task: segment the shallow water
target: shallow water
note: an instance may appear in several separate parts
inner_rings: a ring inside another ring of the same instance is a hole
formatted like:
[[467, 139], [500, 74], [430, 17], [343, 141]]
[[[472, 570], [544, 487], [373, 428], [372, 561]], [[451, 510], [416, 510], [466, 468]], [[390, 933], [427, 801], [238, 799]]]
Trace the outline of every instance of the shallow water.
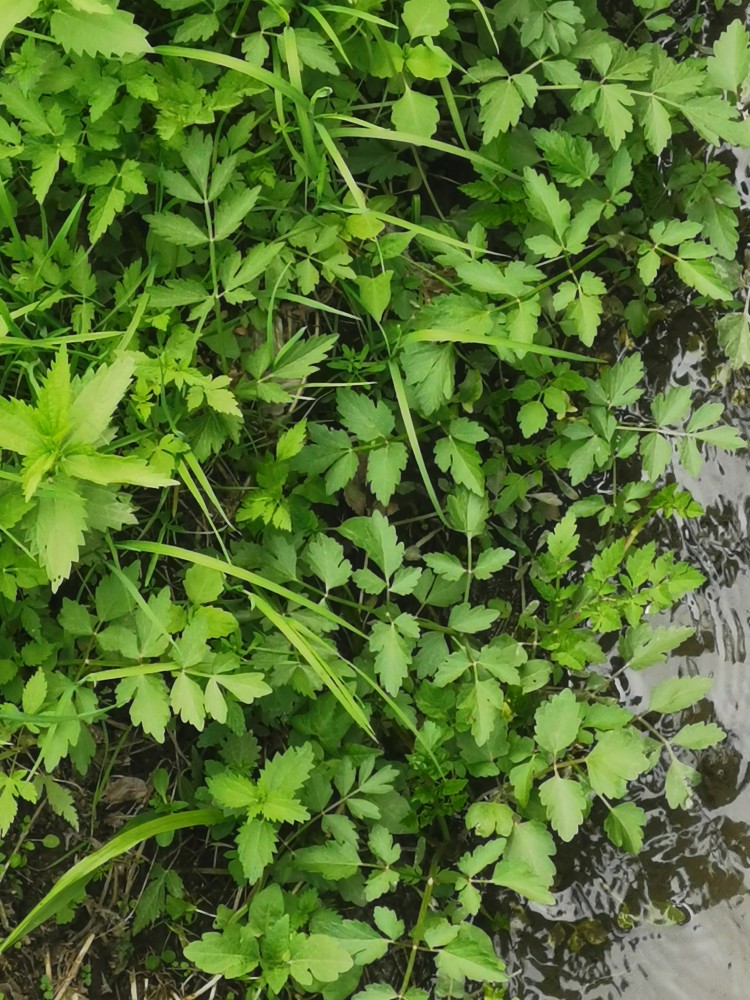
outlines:
[[[696, 626], [696, 636], [664, 665], [629, 677], [626, 696], [637, 703], [655, 683], [669, 676], [697, 673], [715, 678], [707, 703], [695, 717], [720, 723], [730, 735], [718, 750], [696, 755], [704, 779], [688, 812], [670, 810], [662, 797], [663, 773], [659, 769], [639, 787], [638, 800], [649, 816], [643, 852], [635, 858], [622, 854], [599, 833], [579, 836], [559, 861], [562, 876], [554, 908], [520, 908], [499, 943], [512, 978], [508, 995], [533, 1000], [745, 1000], [750, 995], [750, 665], [747, 661], [750, 630], [750, 451], [720, 455], [712, 450], [697, 480], [674, 468], [672, 476], [691, 491], [706, 513], [695, 521], [662, 523], [656, 534], [662, 546], [672, 548], [704, 573], [708, 583], [674, 610], [673, 622]], [[750, 441], [750, 386], [743, 390], [743, 376], [734, 376], [725, 387], [714, 383], [718, 360], [706, 350], [714, 338], [708, 321], [684, 308], [641, 346], [654, 393], [671, 384], [691, 384], [702, 401], [724, 401], [728, 417]]]

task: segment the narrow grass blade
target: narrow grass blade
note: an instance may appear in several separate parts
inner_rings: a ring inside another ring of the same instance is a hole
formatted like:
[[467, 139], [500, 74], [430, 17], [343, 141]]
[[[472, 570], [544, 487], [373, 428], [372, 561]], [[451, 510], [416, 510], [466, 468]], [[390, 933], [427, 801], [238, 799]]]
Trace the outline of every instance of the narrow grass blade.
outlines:
[[433, 485], [421, 450], [416, 429], [413, 420], [401, 374], [395, 362], [389, 362], [389, 370], [399, 408], [413, 455], [425, 487], [436, 514], [444, 525], [449, 526]]
[[524, 341], [518, 341], [511, 338], [481, 336], [460, 331], [436, 328], [410, 332], [403, 337], [402, 343], [417, 342], [432, 342], [437, 343], [444, 342], [461, 343], [494, 348], [505, 348], [513, 351], [534, 353], [543, 356], [557, 358], [585, 363], [604, 363], [600, 358], [579, 354]]
[[375, 740], [375, 735], [361, 706], [338, 676], [333, 671], [330, 666], [316, 651], [305, 637], [301, 629], [293, 625], [263, 598], [256, 594], [249, 595], [255, 606], [288, 640], [297, 650], [346, 711], [350, 718]]
[[116, 544], [116, 548], [123, 550], [148, 553], [166, 558], [172, 558], [212, 569], [274, 594], [315, 612], [328, 621], [359, 636], [364, 637], [362, 633], [354, 626], [322, 606], [289, 589], [253, 572], [234, 565], [217, 558], [176, 546], [155, 542], [133, 541]]
[[218, 809], [202, 809], [151, 818], [140, 819], [124, 829], [106, 844], [76, 864], [63, 875], [43, 898], [0, 944], [0, 954], [4, 953], [45, 922], [53, 918], [71, 899], [86, 881], [105, 865], [133, 849], [138, 844], [162, 834], [192, 827], [211, 826], [224, 820], [226, 816]]

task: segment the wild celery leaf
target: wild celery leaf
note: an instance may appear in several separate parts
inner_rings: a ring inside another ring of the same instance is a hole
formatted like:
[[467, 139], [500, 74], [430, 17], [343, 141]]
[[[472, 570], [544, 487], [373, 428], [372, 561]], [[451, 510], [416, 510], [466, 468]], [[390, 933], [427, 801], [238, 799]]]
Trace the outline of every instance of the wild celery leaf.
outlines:
[[259, 961], [259, 945], [248, 926], [240, 926], [235, 923], [227, 926], [221, 933], [211, 932], [204, 934], [199, 940], [191, 942], [184, 950], [185, 958], [199, 969], [211, 975], [219, 975], [230, 979], [243, 977], [255, 969]]
[[555, 180], [570, 187], [579, 187], [586, 181], [591, 179], [599, 165], [600, 159], [587, 138], [561, 130], [549, 130], [537, 128], [531, 130], [535, 142], [544, 155], [544, 159]]
[[401, 366], [409, 386], [418, 405], [427, 416], [433, 413], [445, 402], [452, 397], [454, 389], [455, 355], [453, 347], [449, 344], [424, 343], [410, 343], [401, 356]]
[[670, 441], [662, 435], [655, 433], [642, 435], [640, 446], [640, 451], [643, 461], [644, 472], [652, 482], [657, 482], [663, 475], [672, 459], [672, 447]]
[[261, 189], [259, 185], [252, 188], [241, 188], [223, 197], [215, 214], [213, 235], [216, 241], [227, 239], [233, 235], [256, 204]]
[[457, 484], [462, 485], [478, 495], [483, 496], [485, 483], [482, 461], [478, 452], [472, 444], [450, 436], [437, 442], [434, 452], [436, 464], [441, 471], [450, 473]]
[[461, 697], [458, 704], [459, 720], [469, 720], [472, 734], [478, 746], [482, 747], [489, 741], [502, 717], [504, 699], [501, 687], [493, 677], [484, 679], [476, 679], [466, 687], [465, 692]]
[[354, 965], [352, 957], [342, 943], [330, 936], [318, 934], [297, 934], [292, 940], [290, 948], [289, 967], [292, 977], [303, 986], [311, 986], [314, 980], [321, 982], [334, 982]]
[[465, 978], [485, 983], [506, 982], [505, 964], [496, 955], [490, 937], [483, 931], [471, 923], [462, 923], [456, 937], [437, 952], [435, 963], [440, 975], [455, 984], [462, 984]]
[[498, 863], [494, 870], [491, 880], [493, 884], [508, 888], [533, 902], [548, 905], [554, 903], [554, 898], [549, 890], [549, 882], [529, 865], [523, 861], [512, 859], [506, 857]]
[[378, 501], [385, 506], [389, 503], [399, 484], [408, 461], [408, 453], [405, 443], [398, 441], [389, 441], [381, 447], [371, 450], [368, 455], [367, 464], [367, 479], [373, 494]]
[[577, 522], [573, 514], [569, 512], [558, 522], [555, 528], [547, 537], [547, 549], [550, 557], [557, 566], [562, 566], [577, 547], [580, 539], [577, 529]]
[[192, 247], [208, 243], [209, 239], [206, 233], [187, 217], [168, 212], [163, 212], [153, 215], [143, 216], [150, 225], [152, 230], [158, 237], [175, 246]]
[[87, 526], [86, 503], [69, 481], [59, 477], [39, 490], [33, 534], [33, 550], [49, 578], [54, 593], [62, 583], [68, 577], [84, 542], [84, 532]]
[[342, 535], [364, 550], [368, 556], [383, 572], [386, 579], [390, 579], [403, 562], [404, 544], [398, 541], [396, 530], [382, 513], [375, 511], [370, 517], [358, 517], [347, 520], [339, 529]]
[[750, 315], [744, 311], [726, 315], [719, 318], [716, 324], [719, 343], [724, 351], [731, 367], [738, 368], [750, 364]]
[[31, 715], [35, 714], [40, 710], [46, 699], [48, 687], [46, 676], [43, 670], [40, 668], [27, 680], [24, 686], [22, 698], [22, 708], [24, 713]]
[[255, 672], [223, 675], [216, 676], [215, 680], [235, 697], [241, 704], [250, 704], [259, 698], [270, 695], [273, 689], [265, 682], [262, 674]]
[[116, 689], [116, 700], [119, 707], [130, 701], [129, 713], [132, 724], [139, 726], [158, 743], [164, 743], [166, 727], [171, 718], [168, 689], [163, 679], [157, 675], [127, 676], [119, 682]]
[[403, 6], [402, 17], [411, 38], [426, 36], [432, 37], [439, 34], [449, 26], [450, 9], [448, 0], [408, 0]]
[[522, 433], [525, 438], [531, 437], [547, 425], [548, 417], [548, 413], [543, 403], [538, 400], [530, 400], [521, 407], [518, 414], [518, 423]]
[[712, 446], [731, 451], [746, 447], [746, 442], [742, 437], [737, 429], [729, 425], [724, 425], [700, 431], [695, 434], [696, 439]]
[[391, 119], [394, 127], [397, 131], [427, 139], [431, 138], [435, 133], [440, 117], [438, 106], [436, 99], [428, 95], [417, 92], [407, 87], [403, 95], [394, 102], [391, 108]]
[[466, 634], [474, 634], [487, 630], [499, 618], [499, 611], [483, 606], [473, 606], [467, 602], [453, 606], [449, 616], [448, 627], [458, 632]]
[[483, 139], [486, 144], [518, 123], [524, 106], [524, 100], [521, 92], [512, 78], [499, 79], [483, 84], [479, 91], [479, 100], [480, 108], [479, 119], [483, 126]]
[[653, 627], [644, 623], [627, 632], [620, 642], [620, 653], [625, 658], [627, 667], [636, 670], [642, 670], [664, 661], [666, 654], [677, 648], [695, 633], [693, 627]]
[[527, 207], [532, 216], [551, 228], [555, 233], [561, 242], [570, 221], [571, 204], [560, 196], [555, 185], [547, 180], [539, 173], [528, 166], [524, 172], [524, 183], [527, 199]]
[[327, 591], [335, 587], [343, 586], [351, 579], [352, 567], [350, 561], [344, 558], [344, 550], [340, 543], [329, 535], [318, 534], [310, 542], [305, 553], [305, 560], [311, 569], [324, 583]]
[[516, 553], [512, 549], [506, 548], [493, 548], [484, 550], [478, 558], [474, 567], [474, 575], [475, 579], [483, 581], [491, 578], [491, 576], [500, 571], [513, 559]]
[[648, 710], [664, 714], [679, 712], [693, 705], [704, 697], [711, 688], [713, 682], [711, 677], [691, 676], [687, 677], [671, 678], [656, 685], [650, 694]]
[[252, 885], [261, 878], [264, 870], [273, 860], [277, 841], [277, 836], [274, 826], [257, 818], [250, 818], [239, 829], [236, 839], [239, 860], [245, 876]]
[[122, 211], [126, 202], [126, 193], [120, 188], [113, 185], [107, 185], [96, 189], [91, 198], [88, 222], [88, 230], [90, 243], [95, 244], [109, 228], [114, 220]]
[[436, 574], [447, 580], [454, 582], [459, 580], [464, 576], [466, 569], [455, 555], [447, 553], [428, 553], [424, 558], [426, 565]]
[[608, 798], [620, 798], [625, 794], [628, 782], [634, 780], [648, 768], [648, 760], [644, 752], [641, 740], [635, 733], [629, 730], [612, 730], [599, 735], [595, 746], [588, 755], [586, 762], [589, 780], [594, 791]]
[[218, 599], [225, 587], [225, 578], [223, 574], [214, 569], [198, 565], [191, 565], [186, 571], [184, 579], [184, 587], [189, 600], [195, 605], [210, 604]]
[[678, 760], [673, 758], [666, 775], [665, 792], [668, 804], [672, 808], [689, 808], [692, 801], [692, 789], [700, 783], [701, 777], [698, 771]]
[[583, 716], [583, 706], [577, 700], [573, 691], [568, 688], [548, 698], [535, 712], [535, 738], [537, 743], [548, 752], [556, 756], [576, 740]]
[[723, 741], [726, 737], [726, 733], [716, 724], [700, 722], [686, 725], [669, 741], [673, 744], [687, 749], [700, 750], [713, 746]]
[[133, 15], [125, 11], [114, 9], [107, 13], [87, 13], [69, 8], [64, 11], [55, 11], [50, 20], [50, 31], [55, 40], [59, 42], [66, 51], [83, 55], [111, 57], [115, 56], [138, 55], [151, 51], [145, 30], [135, 24]]
[[747, 78], [750, 71], [750, 37], [741, 20], [735, 19], [727, 27], [713, 45], [714, 55], [707, 60], [708, 75], [712, 82], [721, 89], [735, 94]]
[[206, 785], [213, 800], [220, 808], [228, 810], [254, 810], [258, 801], [258, 795], [255, 783], [246, 777], [229, 770], [225, 770], [206, 778]]
[[588, 800], [582, 785], [576, 780], [554, 775], [539, 786], [540, 800], [546, 811], [551, 825], [563, 841], [567, 842], [573, 839], [581, 825], [588, 805]]
[[643, 835], [646, 819], [646, 815], [643, 809], [630, 802], [625, 802], [612, 807], [604, 822], [604, 829], [613, 844], [631, 853], [636, 854], [640, 851], [643, 841]]
[[692, 389], [688, 386], [671, 387], [667, 392], [656, 394], [651, 404], [652, 415], [657, 426], [676, 426], [684, 419], [689, 410], [692, 396]]
[[375, 662], [375, 669], [386, 692], [392, 696], [397, 694], [408, 674], [408, 669], [411, 662], [411, 652], [413, 645], [413, 639], [402, 634], [395, 622], [376, 622], [372, 627], [369, 643], [370, 649], [376, 653]]
[[725, 284], [712, 261], [707, 259], [687, 259], [683, 257], [679, 257], [674, 264], [678, 276], [688, 285], [696, 290], [700, 294], [714, 300], [723, 301], [732, 301], [733, 297], [732, 293]]
[[321, 875], [331, 881], [338, 881], [349, 878], [358, 872], [361, 864], [356, 848], [352, 845], [329, 841], [323, 846], [315, 846], [298, 850], [294, 855], [295, 865], [303, 871]]
[[376, 322], [380, 321], [391, 300], [391, 280], [393, 275], [393, 271], [384, 271], [373, 277], [361, 275], [357, 278], [362, 303], [366, 311]]
[[395, 426], [395, 419], [392, 411], [383, 400], [376, 401], [365, 395], [348, 388], [338, 389], [336, 397], [338, 411], [344, 427], [361, 441], [368, 442], [391, 435]]
[[478, 836], [487, 838], [496, 834], [501, 837], [507, 837], [513, 829], [513, 812], [507, 804], [493, 801], [480, 801], [471, 805], [466, 813], [465, 822], [467, 829], [473, 829]]
[[434, 80], [443, 78], [449, 75], [452, 69], [450, 57], [439, 47], [432, 45], [419, 44], [419, 45], [410, 46], [406, 64], [411, 74], [418, 79]]
[[587, 380], [586, 396], [591, 403], [619, 409], [629, 406], [640, 398], [644, 391], [642, 384], [644, 371], [642, 361], [638, 353], [625, 356], [621, 361], [605, 370], [597, 381]]
[[285, 752], [277, 754], [265, 764], [257, 783], [258, 799], [261, 811], [265, 819], [275, 822], [300, 822], [309, 818], [308, 810], [299, 802], [297, 795], [307, 781], [314, 766], [314, 759], [311, 745], [307, 743], [299, 747], [288, 748]]
[[183, 721], [200, 731], [204, 726], [206, 713], [203, 690], [185, 671], [180, 671], [173, 682], [170, 694], [170, 705], [174, 714], [179, 716]]

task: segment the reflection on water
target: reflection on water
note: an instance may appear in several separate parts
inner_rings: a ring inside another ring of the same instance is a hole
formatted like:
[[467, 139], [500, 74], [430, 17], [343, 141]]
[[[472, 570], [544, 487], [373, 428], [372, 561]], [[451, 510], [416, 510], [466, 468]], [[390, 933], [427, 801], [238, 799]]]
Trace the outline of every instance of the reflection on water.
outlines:
[[[744, 1000], [750, 995], [750, 664], [746, 662], [750, 617], [750, 451], [727, 456], [709, 453], [700, 477], [692, 480], [676, 467], [672, 474], [702, 505], [706, 515], [691, 522], [670, 521], [659, 526], [659, 541], [702, 570], [708, 584], [676, 609], [674, 623], [695, 625], [696, 637], [666, 665], [629, 677], [629, 694], [636, 704], [655, 683], [676, 673], [709, 675], [715, 678], [709, 702], [695, 712], [692, 720], [716, 721], [729, 732], [728, 741], [696, 757], [704, 777], [691, 811], [671, 811], [662, 798], [663, 772], [657, 770], [640, 785], [637, 799], [649, 816], [643, 853], [636, 858], [622, 854], [596, 828], [578, 837], [559, 860], [560, 880], [555, 907], [520, 907], [499, 942], [512, 979], [508, 995], [531, 1000]], [[711, 384], [716, 360], [705, 355], [699, 317], [685, 310], [643, 346], [654, 393], [674, 384], [690, 384], [703, 399], [722, 400], [734, 425], [750, 440], [750, 393], [739, 392], [736, 378], [723, 387]]]

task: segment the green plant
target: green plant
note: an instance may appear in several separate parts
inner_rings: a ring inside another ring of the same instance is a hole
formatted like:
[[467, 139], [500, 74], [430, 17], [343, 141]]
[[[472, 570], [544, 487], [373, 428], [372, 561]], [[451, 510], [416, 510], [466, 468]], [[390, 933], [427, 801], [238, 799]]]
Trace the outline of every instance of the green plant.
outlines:
[[[696, 475], [705, 449], [744, 446], [717, 404], [679, 384], [648, 398], [638, 340], [651, 324], [664, 283], [677, 283], [698, 305], [719, 306], [718, 335], [733, 366], [750, 358], [738, 244], [737, 198], [724, 166], [707, 151], [721, 142], [750, 146], [750, 127], [735, 109], [750, 74], [750, 38], [736, 19], [705, 53], [669, 55], [657, 35], [674, 24], [666, 2], [642, 0], [608, 20], [589, 0], [299, 2], [295, 0], [10, 0], [0, 14], [4, 56], [0, 81], [0, 372], [0, 727], [0, 831], [5, 835], [26, 803], [42, 803], [75, 827], [78, 809], [64, 778], [68, 760], [88, 792], [100, 742], [115, 724], [152, 755], [177, 747], [179, 765], [153, 773], [152, 812], [65, 872], [0, 945], [3, 952], [78, 898], [90, 876], [139, 843], [172, 844], [176, 831], [204, 827], [227, 874], [217, 897], [199, 901], [193, 877], [155, 859], [132, 935], [165, 921], [187, 965], [272, 996], [422, 1000], [433, 977], [437, 996], [504, 995], [505, 972], [483, 903], [488, 886], [544, 905], [554, 899], [556, 846], [598, 821], [617, 848], [639, 851], [646, 817], [630, 790], [645, 773], [660, 774], [669, 807], [690, 807], [697, 752], [724, 738], [718, 725], [678, 717], [707, 695], [709, 679], [677, 676], [656, 686], [647, 705], [620, 704], [612, 675], [664, 662], [693, 632], [656, 621], [704, 578], [640, 533], [658, 518], [700, 516], [699, 505], [664, 477], [674, 460]], [[625, 325], [627, 347], [611, 357], [616, 325]], [[243, 891], [230, 909], [226, 882]]]

